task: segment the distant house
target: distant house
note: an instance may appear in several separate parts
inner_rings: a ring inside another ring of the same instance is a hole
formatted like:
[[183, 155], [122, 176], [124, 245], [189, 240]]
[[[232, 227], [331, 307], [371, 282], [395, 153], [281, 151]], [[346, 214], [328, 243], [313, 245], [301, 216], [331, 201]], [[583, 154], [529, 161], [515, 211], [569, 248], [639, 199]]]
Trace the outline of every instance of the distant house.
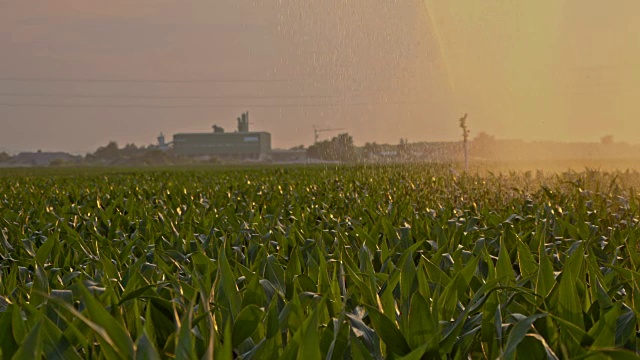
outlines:
[[63, 152], [43, 152], [40, 151], [36, 152], [23, 152], [11, 158], [8, 163], [14, 166], [47, 166], [64, 163], [69, 164], [79, 163], [83, 158], [80, 156], [76, 156]]

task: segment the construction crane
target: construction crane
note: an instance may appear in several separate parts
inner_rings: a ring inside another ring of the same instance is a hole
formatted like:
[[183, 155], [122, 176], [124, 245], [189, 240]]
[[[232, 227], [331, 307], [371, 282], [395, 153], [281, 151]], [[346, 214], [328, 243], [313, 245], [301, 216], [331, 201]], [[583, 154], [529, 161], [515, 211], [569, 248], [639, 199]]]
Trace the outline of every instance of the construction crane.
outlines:
[[313, 128], [314, 132], [314, 144], [317, 144], [320, 135], [319, 134], [323, 132], [327, 132], [336, 131], [347, 130], [344, 128], [321, 128], [323, 129], [317, 128], [314, 124]]

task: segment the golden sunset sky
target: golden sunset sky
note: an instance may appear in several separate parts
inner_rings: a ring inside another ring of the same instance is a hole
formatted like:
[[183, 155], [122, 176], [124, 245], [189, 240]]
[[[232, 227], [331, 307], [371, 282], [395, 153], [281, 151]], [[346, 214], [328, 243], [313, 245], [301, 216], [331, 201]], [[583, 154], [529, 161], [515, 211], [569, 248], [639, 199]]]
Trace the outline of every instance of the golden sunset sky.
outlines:
[[414, 141], [458, 140], [457, 119], [466, 111], [473, 135], [483, 131], [501, 138], [519, 138], [533, 140], [598, 141], [600, 137], [612, 133], [616, 140], [637, 143], [640, 89], [640, 1], [550, 0], [525, 1], [513, 0], [300, 1], [296, 0], [138, 0], [134, 1], [28, 0], [1, 0], [0, 7], [0, 150], [62, 150], [80, 153], [91, 151], [110, 140], [141, 145], [153, 143], [160, 132], [168, 136], [183, 131], [209, 131], [214, 123], [233, 131], [237, 115], [249, 110], [253, 129], [272, 132], [273, 147], [289, 147], [313, 142], [312, 126], [345, 128], [357, 142], [397, 143], [401, 137]]

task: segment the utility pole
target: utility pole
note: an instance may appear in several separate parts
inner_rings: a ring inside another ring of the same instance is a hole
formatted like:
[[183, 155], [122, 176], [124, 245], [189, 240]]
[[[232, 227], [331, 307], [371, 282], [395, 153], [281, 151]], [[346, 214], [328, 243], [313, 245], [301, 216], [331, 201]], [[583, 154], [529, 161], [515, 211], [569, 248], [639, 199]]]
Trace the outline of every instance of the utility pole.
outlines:
[[467, 113], [465, 113], [463, 117], [459, 119], [460, 125], [463, 131], [464, 156], [464, 159], [465, 171], [468, 171], [468, 139], [470, 131], [468, 128], [467, 123]]

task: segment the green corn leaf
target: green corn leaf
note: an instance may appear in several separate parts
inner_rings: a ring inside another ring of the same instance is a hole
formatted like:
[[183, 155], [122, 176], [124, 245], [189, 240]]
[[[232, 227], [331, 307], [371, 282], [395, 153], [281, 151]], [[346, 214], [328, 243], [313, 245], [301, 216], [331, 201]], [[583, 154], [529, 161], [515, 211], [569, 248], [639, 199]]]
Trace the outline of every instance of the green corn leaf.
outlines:
[[140, 338], [136, 342], [136, 347], [135, 360], [141, 360], [143, 359], [148, 360], [160, 360], [160, 356], [153, 343], [149, 338], [146, 333], [143, 333]]
[[[134, 345], [126, 330], [115, 318], [111, 316], [92, 294], [80, 283], [78, 287], [88, 311], [88, 319], [103, 329], [105, 333], [100, 332], [108, 345], [112, 347], [121, 357], [130, 358], [134, 357]], [[69, 311], [69, 305], [65, 304], [65, 308]]]
[[38, 321], [34, 327], [30, 331], [15, 353], [12, 357], [12, 359], [19, 360], [27, 360], [40, 359], [42, 355], [41, 331], [42, 325], [42, 321]]
[[591, 328], [588, 334], [595, 339], [592, 345], [593, 348], [614, 348], [616, 345], [616, 333], [617, 321], [620, 315], [620, 306], [618, 304], [605, 312], [598, 322]]
[[405, 334], [407, 342], [413, 350], [424, 347], [422, 354], [433, 351], [438, 349], [438, 345], [440, 341], [440, 331], [438, 323], [432, 314], [429, 301], [423, 297], [420, 293], [415, 293], [412, 298], [408, 321], [409, 325]]
[[[19, 308], [14, 305], [8, 305], [8, 306], [3, 313], [0, 313], [0, 349], [5, 357], [10, 358], [12, 357], [19, 347], [19, 344], [14, 337], [13, 330], [13, 319], [12, 313], [14, 308]], [[18, 339], [21, 341], [23, 339]]]
[[403, 356], [408, 354], [411, 350], [406, 340], [403, 335], [394, 323], [386, 316], [373, 307], [365, 305], [368, 315], [375, 330], [387, 347], [389, 352], [394, 354]]
[[55, 236], [51, 236], [47, 238], [47, 239], [38, 249], [36, 253], [36, 262], [39, 264], [45, 264], [47, 261], [53, 249], [55, 244], [58, 240]]
[[517, 322], [514, 327], [510, 332], [507, 341], [503, 355], [504, 359], [511, 360], [516, 358], [516, 354], [517, 348], [520, 343], [525, 337], [530, 330], [532, 325], [537, 320], [548, 315], [543, 313], [544, 314], [538, 314], [528, 317]]
[[515, 285], [515, 275], [506, 243], [504, 239], [501, 239], [500, 244], [500, 250], [496, 267], [496, 275], [498, 279], [500, 279], [502, 284], [507, 286], [511, 286]]
[[241, 311], [233, 324], [232, 337], [233, 348], [237, 348], [240, 343], [253, 334], [262, 320], [264, 313], [261, 309], [254, 305], [249, 305], [241, 310]]
[[404, 356], [397, 358], [399, 360], [418, 360], [422, 359], [425, 354], [430, 346], [429, 344], [425, 344], [421, 346], [412, 351], [408, 354]]
[[192, 332], [193, 320], [193, 301], [190, 306], [188, 306], [187, 310], [180, 320], [179, 327], [176, 339], [177, 340], [175, 354], [175, 358], [178, 360], [192, 360], [196, 359], [195, 350], [194, 337]]

